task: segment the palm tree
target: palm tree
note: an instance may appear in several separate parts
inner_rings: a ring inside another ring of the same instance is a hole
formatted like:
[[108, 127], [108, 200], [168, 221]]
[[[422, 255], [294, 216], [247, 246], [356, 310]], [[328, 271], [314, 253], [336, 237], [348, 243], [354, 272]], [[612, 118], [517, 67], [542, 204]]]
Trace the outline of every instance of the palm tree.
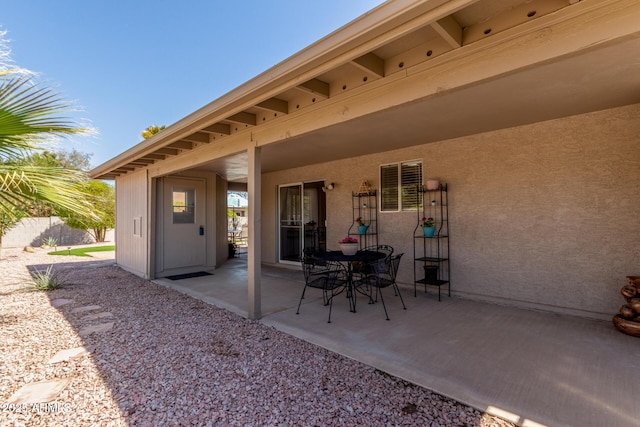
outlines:
[[[0, 219], [0, 248], [2, 235], [8, 230], [7, 226], [21, 217], [30, 204], [42, 201], [71, 211], [86, 212], [90, 207], [86, 202], [80, 187], [85, 180], [85, 172], [59, 167], [28, 164], [22, 160], [31, 154], [45, 148], [45, 144], [60, 136], [83, 133], [87, 131], [61, 115], [71, 111], [70, 105], [51, 89], [34, 82], [32, 74], [16, 68], [8, 68], [6, 64], [7, 53], [2, 51], [0, 57], [0, 77]], [[0, 43], [0, 51], [5, 47]]]
[[147, 139], [158, 133], [166, 128], [165, 124], [160, 126], [155, 125], [151, 125], [141, 132], [142, 138]]

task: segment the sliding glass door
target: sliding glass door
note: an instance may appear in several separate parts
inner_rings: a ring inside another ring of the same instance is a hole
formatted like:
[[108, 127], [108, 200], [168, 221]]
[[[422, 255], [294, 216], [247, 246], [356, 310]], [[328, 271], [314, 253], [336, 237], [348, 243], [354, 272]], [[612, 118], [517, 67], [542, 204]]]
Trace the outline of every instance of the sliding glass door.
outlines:
[[293, 262], [298, 263], [305, 247], [322, 248], [324, 242], [326, 215], [326, 203], [325, 195], [322, 190], [323, 182], [298, 183], [279, 186], [278, 202], [279, 238], [279, 262]]
[[300, 239], [301, 241], [303, 219], [302, 218], [302, 184], [292, 184], [294, 185], [281, 186], [279, 190], [279, 224], [280, 232], [279, 247], [280, 261], [299, 261], [301, 254]]

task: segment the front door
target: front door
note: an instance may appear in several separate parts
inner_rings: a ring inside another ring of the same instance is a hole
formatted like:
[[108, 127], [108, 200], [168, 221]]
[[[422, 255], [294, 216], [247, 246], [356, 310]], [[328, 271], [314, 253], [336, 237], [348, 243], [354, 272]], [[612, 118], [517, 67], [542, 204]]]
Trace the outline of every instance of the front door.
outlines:
[[200, 179], [178, 178], [165, 178], [163, 188], [163, 203], [162, 270], [183, 272], [194, 271], [205, 266], [206, 254], [206, 238], [205, 229], [206, 225], [205, 210], [206, 191], [205, 181]]

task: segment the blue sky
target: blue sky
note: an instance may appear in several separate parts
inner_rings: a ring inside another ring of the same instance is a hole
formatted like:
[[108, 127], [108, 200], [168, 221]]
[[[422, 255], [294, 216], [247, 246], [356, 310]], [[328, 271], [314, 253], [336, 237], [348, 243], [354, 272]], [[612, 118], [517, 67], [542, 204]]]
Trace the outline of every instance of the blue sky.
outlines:
[[14, 64], [38, 73], [39, 77], [82, 110], [76, 118], [86, 120], [98, 131], [95, 136], [78, 138], [66, 142], [69, 148], [92, 154], [92, 166], [97, 166], [141, 141], [140, 131], [152, 124], [169, 125], [233, 89], [383, 2], [379, 0], [324, 0], [320, 1], [286, 0], [259, 1], [129, 0], [92, 1], [82, 0], [0, 0], [0, 29], [5, 30]]

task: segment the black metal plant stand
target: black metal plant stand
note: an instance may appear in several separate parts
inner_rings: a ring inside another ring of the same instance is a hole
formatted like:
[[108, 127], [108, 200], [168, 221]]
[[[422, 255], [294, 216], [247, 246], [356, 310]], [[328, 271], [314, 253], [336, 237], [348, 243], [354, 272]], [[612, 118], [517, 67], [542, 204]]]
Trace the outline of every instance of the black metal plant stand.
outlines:
[[[352, 223], [348, 230], [347, 235], [352, 236], [358, 239], [360, 249], [369, 248], [378, 245], [378, 226], [377, 203], [377, 194], [375, 190], [364, 192], [352, 192]], [[359, 230], [357, 218], [361, 218], [367, 227], [366, 231], [363, 233]]]
[[[450, 274], [449, 238], [448, 184], [439, 184], [438, 189], [428, 190], [422, 186], [418, 186], [418, 193], [421, 198], [421, 209], [418, 209], [417, 217], [418, 222], [414, 230], [414, 296], [417, 296], [417, 284], [423, 284], [425, 294], [428, 286], [436, 286], [438, 290], [438, 300], [441, 301], [441, 287], [446, 285], [448, 289], [448, 295], [451, 297]], [[422, 227], [422, 218], [432, 218], [436, 228], [432, 237], [427, 237]]]

